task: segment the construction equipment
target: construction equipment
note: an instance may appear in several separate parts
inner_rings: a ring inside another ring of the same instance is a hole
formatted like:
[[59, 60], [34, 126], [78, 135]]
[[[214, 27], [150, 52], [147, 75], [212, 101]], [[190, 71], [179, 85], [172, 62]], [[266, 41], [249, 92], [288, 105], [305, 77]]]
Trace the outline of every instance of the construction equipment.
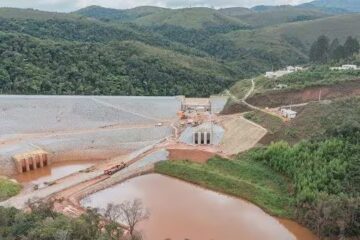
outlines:
[[122, 163], [114, 166], [108, 169], [104, 170], [104, 175], [112, 175], [121, 170], [125, 168], [126, 166], [126, 165], [123, 161]]

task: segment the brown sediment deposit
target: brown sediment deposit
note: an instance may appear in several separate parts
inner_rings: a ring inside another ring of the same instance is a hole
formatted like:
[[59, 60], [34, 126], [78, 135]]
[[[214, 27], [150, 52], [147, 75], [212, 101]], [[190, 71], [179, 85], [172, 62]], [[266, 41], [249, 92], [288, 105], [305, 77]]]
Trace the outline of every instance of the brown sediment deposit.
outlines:
[[261, 240], [266, 239], [289, 240], [293, 239], [304, 240], [311, 240], [317, 238], [310, 238], [308, 232], [300, 231], [298, 225], [289, 221], [284, 225], [275, 218], [267, 214], [262, 210], [256, 206], [248, 202], [211, 191], [199, 187], [176, 179], [156, 174], [150, 174], [131, 179], [122, 183], [101, 191], [89, 196], [82, 201], [83, 206], [87, 206], [103, 208], [109, 203], [121, 203], [124, 201], [138, 198], [142, 200], [144, 205], [150, 212], [150, 218], [139, 225], [138, 230], [142, 232], [145, 239], [211, 239], [218, 240], [222, 239], [233, 240]]
[[333, 85], [323, 86], [314, 86], [308, 87], [301, 89], [294, 89], [276, 90], [270, 91], [263, 93], [258, 93], [254, 95], [247, 99], [247, 102], [253, 105], [260, 107], [278, 107], [284, 105], [295, 104], [313, 101], [318, 101], [320, 95], [322, 100], [329, 99], [333, 99], [337, 98], [346, 97], [356, 96], [360, 94], [360, 79], [355, 80], [342, 82]]
[[64, 162], [83, 161], [87, 162], [88, 161], [100, 161], [110, 159], [114, 157], [128, 154], [132, 151], [130, 149], [126, 150], [127, 149], [97, 149], [93, 148], [95, 149], [89, 149], [78, 151], [80, 150], [67, 151], [50, 154], [50, 160], [53, 162]]
[[85, 169], [95, 164], [95, 161], [67, 161], [65, 162], [57, 162], [51, 165], [45, 166], [44, 168], [40, 168], [35, 170], [15, 175], [14, 178], [21, 183], [35, 183], [33, 184], [53, 181]]
[[200, 163], [203, 163], [207, 161], [216, 155], [215, 152], [210, 152], [201, 150], [191, 149], [170, 149], [172, 148], [168, 149], [169, 153], [169, 159], [172, 160], [187, 160]]
[[304, 227], [293, 221], [286, 219], [282, 219], [278, 218], [279, 222], [287, 228], [290, 232], [296, 236], [298, 240], [318, 240], [318, 238], [308, 229]]

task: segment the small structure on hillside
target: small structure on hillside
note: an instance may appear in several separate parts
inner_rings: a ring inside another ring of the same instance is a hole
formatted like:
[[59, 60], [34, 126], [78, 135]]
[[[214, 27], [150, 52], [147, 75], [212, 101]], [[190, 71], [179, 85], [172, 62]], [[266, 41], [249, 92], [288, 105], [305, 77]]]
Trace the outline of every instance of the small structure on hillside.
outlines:
[[284, 84], [280, 84], [276, 85], [274, 89], [277, 90], [285, 89], [288, 88], [288, 85]]
[[290, 119], [294, 119], [297, 115], [297, 112], [290, 109], [282, 108], [280, 109], [282, 110], [280, 110], [283, 117]]
[[283, 69], [276, 71], [270, 71], [265, 73], [265, 77], [270, 78], [276, 78], [295, 72], [304, 70], [303, 69], [303, 67], [297, 66], [288, 66], [284, 69]]
[[330, 70], [360, 70], [360, 68], [357, 67], [357, 65], [347, 64], [345, 65], [340, 66], [342, 67], [331, 67]]

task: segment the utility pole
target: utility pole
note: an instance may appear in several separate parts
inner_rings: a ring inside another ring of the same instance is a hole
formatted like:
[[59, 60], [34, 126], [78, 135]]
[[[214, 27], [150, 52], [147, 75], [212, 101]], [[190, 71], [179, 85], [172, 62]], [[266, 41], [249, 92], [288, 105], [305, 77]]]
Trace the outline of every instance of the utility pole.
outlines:
[[319, 103], [321, 100], [321, 94], [322, 92], [320, 88], [319, 95]]

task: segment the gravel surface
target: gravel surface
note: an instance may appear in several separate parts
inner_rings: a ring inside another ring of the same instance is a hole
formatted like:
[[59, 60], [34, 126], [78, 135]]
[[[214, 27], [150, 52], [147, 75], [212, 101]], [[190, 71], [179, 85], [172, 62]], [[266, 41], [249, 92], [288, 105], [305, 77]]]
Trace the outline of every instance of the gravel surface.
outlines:
[[217, 114], [221, 112], [224, 108], [228, 100], [228, 97], [222, 96], [211, 96], [210, 99], [211, 107], [211, 111], [213, 114]]
[[80, 96], [24, 96], [0, 95], [0, 135], [19, 134], [49, 131], [56, 131], [78, 129], [85, 129], [118, 124], [139, 124], [154, 123], [158, 121], [176, 118], [176, 113], [181, 109], [181, 100], [177, 97], [122, 97]]

